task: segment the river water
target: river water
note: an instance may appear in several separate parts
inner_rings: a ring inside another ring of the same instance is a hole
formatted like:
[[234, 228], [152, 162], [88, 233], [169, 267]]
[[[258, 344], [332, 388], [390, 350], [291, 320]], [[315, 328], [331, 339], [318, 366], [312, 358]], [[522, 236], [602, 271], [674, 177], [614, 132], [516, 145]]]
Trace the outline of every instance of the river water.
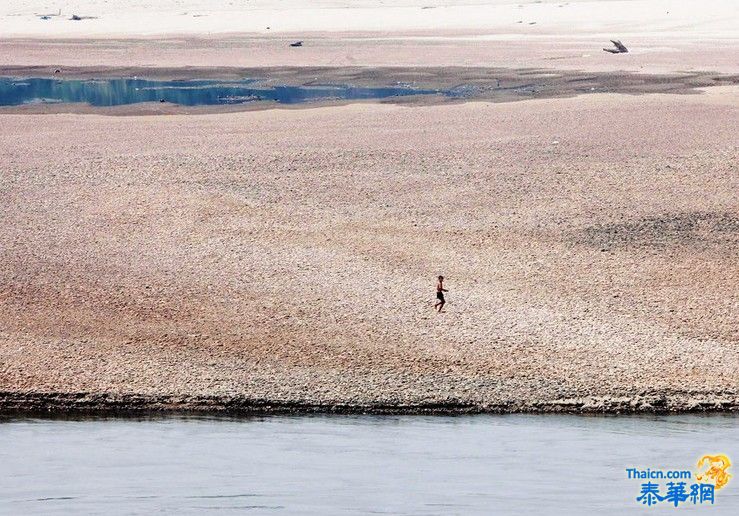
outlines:
[[85, 103], [95, 106], [115, 106], [148, 102], [166, 102], [186, 106], [241, 104], [266, 101], [288, 104], [316, 101], [377, 99], [413, 95], [443, 94], [449, 96], [456, 96], [454, 91], [441, 91], [415, 88], [407, 85], [395, 85], [383, 87], [358, 87], [347, 85], [328, 85], [296, 86], [286, 85], [260, 86], [257, 80], [245, 79], [232, 81], [212, 80], [182, 80], [160, 81], [132, 78], [85, 80], [42, 78], [22, 78], [0, 77], [0, 106], [13, 106], [25, 104], [52, 103]]
[[715, 504], [683, 502], [677, 509], [665, 502], [648, 508], [636, 501], [643, 480], [627, 479], [626, 467], [695, 471], [698, 457], [720, 453], [739, 460], [739, 416], [589, 417], [550, 415], [476, 416], [447, 417], [345, 416], [241, 418], [172, 417], [149, 419], [0, 419], [0, 514], [200, 514], [204, 513], [283, 514], [555, 514], [671, 514], [674, 510], [718, 514], [739, 514], [739, 479], [734, 478], [715, 495]]

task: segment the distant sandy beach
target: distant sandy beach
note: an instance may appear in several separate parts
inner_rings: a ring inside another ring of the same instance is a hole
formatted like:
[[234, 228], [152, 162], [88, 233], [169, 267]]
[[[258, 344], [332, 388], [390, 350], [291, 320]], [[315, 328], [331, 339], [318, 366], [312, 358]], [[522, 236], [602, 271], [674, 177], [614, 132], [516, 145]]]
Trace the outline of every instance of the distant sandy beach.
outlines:
[[[519, 0], [402, 0], [395, 2], [376, 0], [234, 0], [227, 2], [213, 2], [206, 0], [159, 0], [155, 2], [87, 0], [7, 0], [0, 11], [0, 28], [5, 37], [105, 37], [258, 33], [266, 35], [275, 33], [366, 32], [394, 33], [420, 31], [486, 31], [491, 39], [524, 39], [540, 36], [576, 37], [585, 35], [606, 34], [616, 29], [630, 36], [639, 34], [684, 39], [736, 39], [737, 15], [734, 2], [730, 0], [713, 0], [700, 3], [701, 9], [695, 9], [695, 2], [667, 0], [581, 0], [567, 1]], [[76, 14], [81, 20], [69, 19]]]
[[[226, 4], [199, 0], [162, 0], [151, 4], [140, 2], [6, 0], [0, 7], [0, 65], [137, 66], [235, 66], [467, 66], [646, 71], [654, 73], [694, 70], [737, 73], [735, 55], [739, 29], [739, 15], [732, 0], [703, 1], [697, 10], [694, 2], [662, 0], [530, 1], [495, 0], [454, 2], [435, 0], [405, 0], [388, 5], [380, 1], [234, 0]], [[612, 56], [600, 50], [613, 38], [623, 39], [632, 47], [628, 55]], [[289, 48], [288, 43], [297, 39], [307, 41], [302, 49]], [[38, 15], [62, 13], [43, 21]], [[92, 18], [76, 21], [69, 19], [74, 15]]]
[[[323, 103], [306, 108], [224, 112], [151, 105], [114, 110], [60, 107], [0, 108], [0, 411], [392, 412], [397, 413], [558, 411], [602, 413], [739, 410], [739, 137], [739, 26], [734, 2], [717, 0], [696, 11], [689, 1], [471, 2], [408, 1], [389, 7], [378, 1], [235, 1], [217, 9], [205, 1], [124, 2], [8, 0], [0, 8], [0, 75], [78, 77], [121, 75], [183, 77], [263, 75], [276, 83], [319, 81], [377, 84], [408, 79], [414, 84], [483, 84], [493, 68], [497, 78], [547, 77], [549, 91], [522, 101]], [[446, 275], [449, 305], [443, 315], [432, 312], [436, 275]], [[613, 39], [623, 40], [630, 53], [614, 55], [602, 50]], [[602, 93], [578, 85], [607, 84]]]

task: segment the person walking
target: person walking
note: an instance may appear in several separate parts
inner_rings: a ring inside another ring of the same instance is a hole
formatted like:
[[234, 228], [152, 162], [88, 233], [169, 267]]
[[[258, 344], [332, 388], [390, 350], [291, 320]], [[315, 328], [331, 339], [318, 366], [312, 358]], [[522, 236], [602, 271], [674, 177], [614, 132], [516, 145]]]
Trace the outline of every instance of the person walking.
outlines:
[[436, 293], [437, 301], [433, 308], [437, 310], [437, 313], [441, 313], [443, 308], [445, 304], [444, 292], [448, 292], [448, 290], [444, 288], [443, 283], [444, 277], [440, 275], [437, 282], [436, 289]]

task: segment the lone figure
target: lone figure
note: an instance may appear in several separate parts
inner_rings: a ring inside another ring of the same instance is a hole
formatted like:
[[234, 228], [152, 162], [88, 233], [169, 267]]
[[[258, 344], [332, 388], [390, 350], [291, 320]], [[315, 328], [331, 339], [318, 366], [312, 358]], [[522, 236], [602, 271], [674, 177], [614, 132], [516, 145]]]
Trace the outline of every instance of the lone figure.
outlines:
[[448, 292], [448, 290], [443, 287], [443, 283], [444, 277], [440, 275], [437, 282], [436, 289], [436, 293], [437, 301], [434, 307], [438, 313], [442, 312], [443, 307], [445, 304], [444, 292]]

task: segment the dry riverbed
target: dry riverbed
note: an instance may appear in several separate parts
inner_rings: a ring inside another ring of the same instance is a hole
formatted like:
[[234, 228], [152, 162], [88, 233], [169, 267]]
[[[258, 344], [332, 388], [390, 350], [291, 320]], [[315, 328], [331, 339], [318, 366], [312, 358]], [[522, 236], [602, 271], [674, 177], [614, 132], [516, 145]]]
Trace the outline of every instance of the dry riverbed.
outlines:
[[[115, 117], [78, 113], [0, 115], [0, 410], [175, 410], [400, 412], [557, 410], [574, 411], [733, 410], [739, 408], [739, 222], [737, 154], [737, 86], [719, 86], [694, 95], [595, 94], [514, 102], [415, 106], [368, 104], [216, 114]], [[446, 314], [433, 313], [434, 277], [444, 273], [450, 290]]]

